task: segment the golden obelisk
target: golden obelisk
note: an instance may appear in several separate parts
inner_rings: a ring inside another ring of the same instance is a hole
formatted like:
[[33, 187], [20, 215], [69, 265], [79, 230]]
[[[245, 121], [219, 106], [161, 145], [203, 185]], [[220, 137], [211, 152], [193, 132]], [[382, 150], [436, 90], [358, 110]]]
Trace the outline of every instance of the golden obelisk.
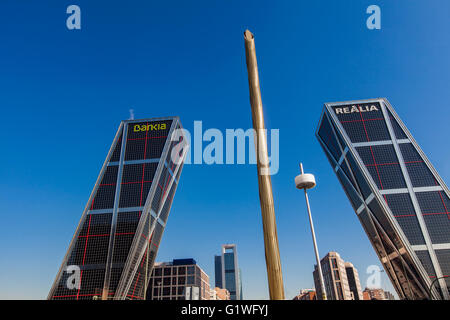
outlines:
[[266, 262], [270, 299], [273, 300], [284, 300], [284, 291], [278, 241], [271, 181], [269, 166], [268, 155], [267, 139], [264, 121], [261, 96], [255, 46], [253, 34], [248, 29], [244, 33], [246, 58], [252, 115], [253, 127], [255, 131], [255, 142], [257, 162], [259, 193], [262, 214]]

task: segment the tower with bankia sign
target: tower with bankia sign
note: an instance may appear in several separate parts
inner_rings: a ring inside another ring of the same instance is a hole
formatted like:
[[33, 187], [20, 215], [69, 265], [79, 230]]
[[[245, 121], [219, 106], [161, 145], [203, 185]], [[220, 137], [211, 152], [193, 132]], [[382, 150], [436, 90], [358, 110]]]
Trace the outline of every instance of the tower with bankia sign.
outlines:
[[387, 100], [379, 99], [326, 103], [322, 113], [316, 135], [326, 155], [396, 291], [401, 299], [449, 299], [450, 276], [450, 193], [448, 188]]
[[153, 266], [179, 180], [188, 146], [181, 125], [178, 117], [128, 120], [121, 122], [98, 178], [49, 294], [48, 299], [80, 300], [85, 299], [144, 299]]

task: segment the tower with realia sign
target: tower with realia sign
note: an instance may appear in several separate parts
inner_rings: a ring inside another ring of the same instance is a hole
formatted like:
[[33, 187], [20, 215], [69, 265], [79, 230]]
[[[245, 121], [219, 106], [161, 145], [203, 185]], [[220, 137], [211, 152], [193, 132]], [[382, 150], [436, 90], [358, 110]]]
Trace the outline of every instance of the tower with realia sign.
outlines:
[[351, 203], [387, 274], [401, 299], [449, 299], [450, 271], [450, 193], [448, 188], [392, 107], [386, 99], [372, 99], [325, 104], [316, 135], [328, 159]]

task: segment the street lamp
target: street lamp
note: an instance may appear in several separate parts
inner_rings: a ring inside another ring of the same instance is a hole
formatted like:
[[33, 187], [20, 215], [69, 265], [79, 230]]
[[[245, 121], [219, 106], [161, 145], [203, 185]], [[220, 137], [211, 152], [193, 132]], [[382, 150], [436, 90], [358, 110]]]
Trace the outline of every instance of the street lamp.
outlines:
[[307, 193], [307, 189], [311, 189], [315, 187], [316, 183], [314, 175], [310, 174], [304, 174], [302, 163], [300, 163], [301, 174], [295, 177], [295, 183], [297, 188], [304, 190], [307, 208], [311, 230], [313, 242], [314, 249], [316, 258], [319, 277], [319, 280], [322, 293], [322, 300], [327, 300], [324, 283], [322, 270], [316, 240], [313, 222], [310, 207], [309, 201]]

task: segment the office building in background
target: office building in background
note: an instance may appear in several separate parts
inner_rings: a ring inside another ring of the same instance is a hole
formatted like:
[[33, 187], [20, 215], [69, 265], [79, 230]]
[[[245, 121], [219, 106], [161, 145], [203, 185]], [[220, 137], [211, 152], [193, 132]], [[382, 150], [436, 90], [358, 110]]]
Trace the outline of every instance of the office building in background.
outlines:
[[156, 263], [152, 272], [147, 292], [147, 300], [210, 300], [211, 290], [210, 292], [209, 276], [199, 267], [194, 259], [175, 259], [171, 262]]
[[218, 255], [220, 256], [214, 256], [215, 277], [215, 287], [222, 288], [223, 288], [222, 281], [222, 255]]
[[215, 288], [211, 288], [211, 296], [210, 300], [230, 300], [230, 294], [228, 290], [227, 289], [223, 289], [216, 287]]
[[365, 289], [363, 292], [364, 300], [387, 300], [386, 297], [384, 290], [380, 288], [365, 288]]
[[[323, 274], [324, 284], [326, 292], [326, 296], [328, 300], [353, 300], [353, 296], [348, 283], [346, 270], [344, 261], [337, 252], [329, 252], [325, 257], [321, 259], [321, 265]], [[322, 300], [322, 293], [319, 279], [319, 275], [317, 265], [315, 265], [313, 275], [317, 299]]]
[[172, 133], [182, 125], [177, 117], [122, 121], [112, 144], [63, 261], [47, 299], [144, 299], [152, 268], [169, 214], [170, 209], [184, 163], [172, 158], [171, 154], [184, 156], [187, 148], [184, 143], [188, 141], [181, 136], [171, 141]]
[[242, 300], [242, 288], [240, 272], [237, 255], [236, 244], [227, 244], [222, 246], [222, 254], [219, 256], [215, 256], [215, 286], [221, 288], [227, 289], [230, 293], [230, 300]]
[[353, 264], [349, 262], [345, 262], [345, 269], [346, 271], [349, 288], [353, 296], [353, 300], [363, 300], [362, 290], [361, 288], [360, 281], [357, 269], [353, 266]]
[[390, 292], [388, 291], [383, 292], [385, 293], [385, 300], [395, 300], [395, 296]]
[[300, 291], [299, 295], [296, 296], [292, 299], [295, 300], [299, 300], [303, 301], [310, 300], [317, 300], [316, 297], [316, 291], [313, 289], [304, 289]]
[[[400, 299], [449, 299], [450, 278], [443, 279], [444, 275], [450, 275], [450, 192], [446, 185], [389, 103], [386, 99], [374, 99], [334, 103], [326, 103], [316, 135], [329, 161], [349, 199]], [[424, 112], [431, 110], [430, 106], [423, 106], [420, 110]], [[436, 134], [436, 140], [445, 138]]]

